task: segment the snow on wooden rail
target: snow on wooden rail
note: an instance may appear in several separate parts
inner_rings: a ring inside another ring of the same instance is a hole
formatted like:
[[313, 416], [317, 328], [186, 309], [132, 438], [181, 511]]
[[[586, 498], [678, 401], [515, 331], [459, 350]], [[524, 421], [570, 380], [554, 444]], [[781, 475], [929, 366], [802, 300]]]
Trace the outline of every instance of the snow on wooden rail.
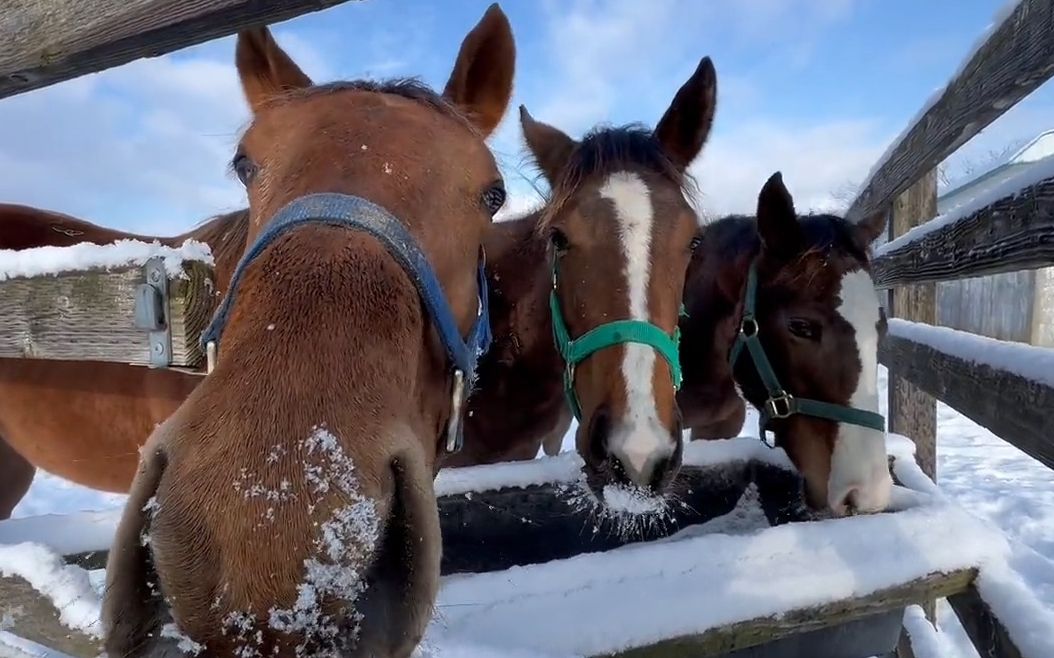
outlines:
[[1054, 376], [1054, 349], [997, 340], [958, 330], [891, 318], [888, 333], [880, 349], [880, 360], [898, 374], [1049, 467], [1054, 468]]
[[864, 186], [846, 214], [852, 220], [886, 209], [895, 198], [965, 143], [1054, 75], [1054, 15], [1054, 0], [1007, 0], [988, 31], [949, 82], [925, 104], [916, 117], [874, 166]]
[[86, 74], [117, 66], [144, 57], [155, 57], [182, 48], [231, 34], [242, 28], [276, 22], [343, 3], [348, 0], [284, 0], [280, 2], [262, 2], [256, 0], [50, 0], [6, 0], [0, 13], [0, 98], [32, 90]]
[[876, 248], [872, 272], [876, 285], [881, 288], [904, 284], [950, 280], [1054, 265], [1054, 159], [1049, 164], [1026, 169], [986, 194], [970, 200]]
[[0, 250], [0, 357], [96, 361], [197, 368], [205, 361], [197, 340], [211, 317], [216, 301], [212, 268], [212, 256], [207, 246], [190, 240], [177, 248], [126, 239], [109, 245], [79, 244], [67, 247], [45, 247], [23, 250]]
[[[890, 436], [894, 474], [907, 488], [898, 488], [889, 513], [768, 526], [756, 491], [747, 489], [731, 513], [658, 540], [493, 571], [444, 575], [434, 618], [423, 641], [424, 654], [439, 658], [452, 655], [623, 656], [716, 655], [843, 627], [864, 638], [877, 620], [901, 615], [906, 604], [976, 590], [1009, 648], [1027, 658], [1054, 656], [1053, 617], [1025, 586], [1021, 565], [1035, 557], [1010, 544], [998, 530], [944, 498], [913, 462], [909, 440]], [[62, 565], [58, 551], [22, 544], [0, 550], [0, 572], [21, 574], [35, 586], [22, 588], [31, 601], [66, 603], [66, 628], [57, 623], [59, 612], [51, 609], [52, 623], [36, 629], [30, 638], [74, 656], [95, 656], [94, 617], [68, 605], [71, 600], [98, 608], [103, 573]], [[522, 491], [569, 475], [563, 457], [524, 464], [498, 468]], [[451, 497], [480, 498], [488, 492], [474, 490], [501, 482], [480, 468], [471, 479], [459, 471], [440, 485]], [[39, 523], [30, 535], [24, 520], [18, 538], [7, 532], [11, 522], [0, 523], [0, 543], [35, 540], [44, 545], [59, 535], [56, 524], [72, 525], [61, 518], [50, 524]], [[855, 658], [888, 653], [897, 640], [899, 622], [886, 634], [870, 634], [869, 644], [857, 644]], [[749, 438], [723, 442], [696, 463], [712, 462], [715, 454], [760, 455]], [[968, 607], [959, 604], [957, 614], [970, 615]]]

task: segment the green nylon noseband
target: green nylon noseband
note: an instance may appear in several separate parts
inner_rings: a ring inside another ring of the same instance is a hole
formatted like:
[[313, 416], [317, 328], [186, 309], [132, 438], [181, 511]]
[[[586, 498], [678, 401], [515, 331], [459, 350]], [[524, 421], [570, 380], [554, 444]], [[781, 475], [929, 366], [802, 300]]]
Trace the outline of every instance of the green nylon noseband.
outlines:
[[752, 263], [748, 273], [743, 314], [738, 335], [730, 353], [730, 363], [734, 367], [745, 346], [769, 395], [760, 410], [759, 437], [765, 442], [765, 430], [771, 420], [785, 418], [798, 414], [859, 426], [881, 432], [885, 431], [885, 418], [877, 413], [852, 407], [792, 396], [782, 387], [759, 339], [760, 327], [756, 319], [757, 275], [756, 264]]
[[[581, 408], [574, 387], [575, 367], [597, 351], [622, 344], [633, 343], [647, 345], [659, 353], [668, 363], [675, 390], [680, 388], [682, 377], [679, 358], [679, 348], [680, 332], [678, 327], [671, 336], [654, 324], [638, 320], [620, 320], [599, 325], [576, 339], [572, 339], [563, 316], [557, 294], [557, 258], [554, 254], [552, 270], [553, 284], [549, 299], [555, 345], [565, 363], [564, 378], [564, 390], [568, 404], [577, 420], [581, 422]], [[681, 316], [685, 312], [682, 305]]]

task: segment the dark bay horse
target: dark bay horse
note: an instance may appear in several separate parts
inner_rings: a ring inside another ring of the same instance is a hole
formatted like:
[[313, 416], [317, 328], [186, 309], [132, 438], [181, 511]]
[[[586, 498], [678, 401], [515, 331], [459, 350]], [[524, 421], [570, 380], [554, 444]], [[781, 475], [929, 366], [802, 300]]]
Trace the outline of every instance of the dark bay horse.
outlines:
[[607, 485], [629, 485], [661, 493], [680, 468], [681, 424], [674, 396], [680, 379], [676, 339], [682, 289], [699, 222], [686, 197], [691, 184], [686, 171], [709, 136], [716, 104], [716, 74], [709, 58], [704, 58], [676, 95], [653, 131], [639, 127], [597, 128], [578, 142], [556, 128], [535, 120], [521, 106], [521, 122], [527, 145], [553, 192], [545, 208], [520, 219], [496, 223], [486, 243], [495, 343], [481, 364], [480, 386], [470, 401], [464, 454], [454, 456], [446, 466], [533, 458], [543, 442], [551, 455], [557, 450], [573, 414], [580, 416], [576, 442], [591, 489], [599, 495]]
[[735, 437], [743, 423], [745, 408], [736, 388], [761, 412], [764, 430], [769, 429], [803, 475], [809, 505], [842, 514], [851, 509], [867, 512], [886, 509], [891, 488], [884, 438], [884, 419], [878, 415], [877, 351], [886, 323], [870, 273], [869, 244], [882, 233], [886, 220], [883, 212], [854, 224], [834, 215], [798, 215], [780, 174], [773, 175], [760, 192], [756, 217], [729, 216], [701, 228], [701, 243], [690, 264], [683, 293], [688, 316], [681, 322], [684, 383], [677, 399], [693, 439]]
[[[28, 489], [36, 466], [89, 488], [122, 493], [127, 492], [138, 462], [138, 449], [147, 436], [185, 400], [201, 378], [192, 374], [109, 363], [19, 359], [0, 359], [0, 519], [6, 518]], [[172, 237], [143, 236], [114, 230], [62, 214], [18, 205], [0, 204], [0, 249], [22, 249], [46, 246], [63, 247], [81, 243], [108, 244], [120, 239], [131, 239], [177, 246], [189, 238], [208, 244], [213, 254], [218, 295], [223, 293], [247, 241], [248, 212], [240, 211], [213, 218], [188, 233]]]
[[[165, 637], [180, 635], [206, 655], [409, 657], [431, 616], [439, 578], [440, 536], [433, 482], [439, 452], [457, 448], [464, 395], [473, 385], [476, 359], [490, 341], [480, 246], [504, 195], [503, 181], [484, 140], [498, 126], [511, 96], [515, 50], [508, 19], [495, 4], [465, 39], [442, 96], [413, 81], [314, 84], [262, 28], [238, 34], [236, 65], [253, 116], [231, 162], [250, 199], [247, 246], [203, 342], [217, 346], [217, 366], [147, 440], [109, 558], [102, 618], [109, 656], [154, 655]], [[162, 624], [170, 611], [175, 628]]]

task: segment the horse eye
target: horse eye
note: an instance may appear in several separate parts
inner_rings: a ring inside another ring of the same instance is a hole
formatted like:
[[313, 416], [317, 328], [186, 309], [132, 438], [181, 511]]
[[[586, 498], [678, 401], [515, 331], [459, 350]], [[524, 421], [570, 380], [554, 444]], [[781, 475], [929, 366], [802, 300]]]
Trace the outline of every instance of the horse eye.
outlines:
[[822, 334], [822, 330], [819, 324], [811, 320], [800, 318], [792, 318], [787, 322], [787, 327], [790, 332], [797, 337], [809, 340], [816, 341], [820, 340]]
[[558, 229], [554, 228], [550, 232], [550, 241], [558, 253], [561, 254], [567, 251], [570, 245], [566, 235]]
[[504, 204], [506, 199], [506, 192], [504, 188], [501, 184], [495, 184], [489, 188], [483, 195], [482, 199], [484, 206], [491, 215], [496, 214]]
[[701, 236], [696, 236], [691, 239], [690, 245], [690, 251], [693, 252], [701, 245], [702, 241]]
[[257, 171], [256, 165], [245, 154], [239, 153], [234, 158], [232, 162], [232, 167], [241, 182], [244, 186], [248, 186], [251, 182]]

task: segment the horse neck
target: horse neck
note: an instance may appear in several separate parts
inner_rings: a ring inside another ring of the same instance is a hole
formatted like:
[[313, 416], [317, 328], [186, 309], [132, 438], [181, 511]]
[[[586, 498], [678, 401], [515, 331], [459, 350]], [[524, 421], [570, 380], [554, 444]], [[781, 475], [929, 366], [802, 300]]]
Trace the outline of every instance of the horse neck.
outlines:
[[496, 357], [507, 360], [518, 355], [529, 354], [544, 361], [552, 360], [555, 368], [559, 369], [558, 355], [552, 342], [548, 298], [551, 287], [551, 281], [546, 240], [537, 234], [537, 223], [541, 212], [536, 212], [522, 218], [496, 223], [492, 229], [486, 244], [492, 304], [491, 313], [496, 348], [491, 351]]
[[694, 255], [686, 280], [684, 292], [684, 304], [689, 317], [682, 323], [682, 363], [686, 365], [685, 379], [690, 378], [689, 369], [705, 373], [708, 378], [732, 378], [732, 370], [728, 362], [728, 356], [736, 336], [743, 307], [743, 295], [748, 272], [760, 246], [756, 236], [755, 223], [738, 219], [737, 223], [721, 224], [733, 218], [727, 218], [714, 223], [707, 229], [710, 239], [704, 238], [704, 249]]

